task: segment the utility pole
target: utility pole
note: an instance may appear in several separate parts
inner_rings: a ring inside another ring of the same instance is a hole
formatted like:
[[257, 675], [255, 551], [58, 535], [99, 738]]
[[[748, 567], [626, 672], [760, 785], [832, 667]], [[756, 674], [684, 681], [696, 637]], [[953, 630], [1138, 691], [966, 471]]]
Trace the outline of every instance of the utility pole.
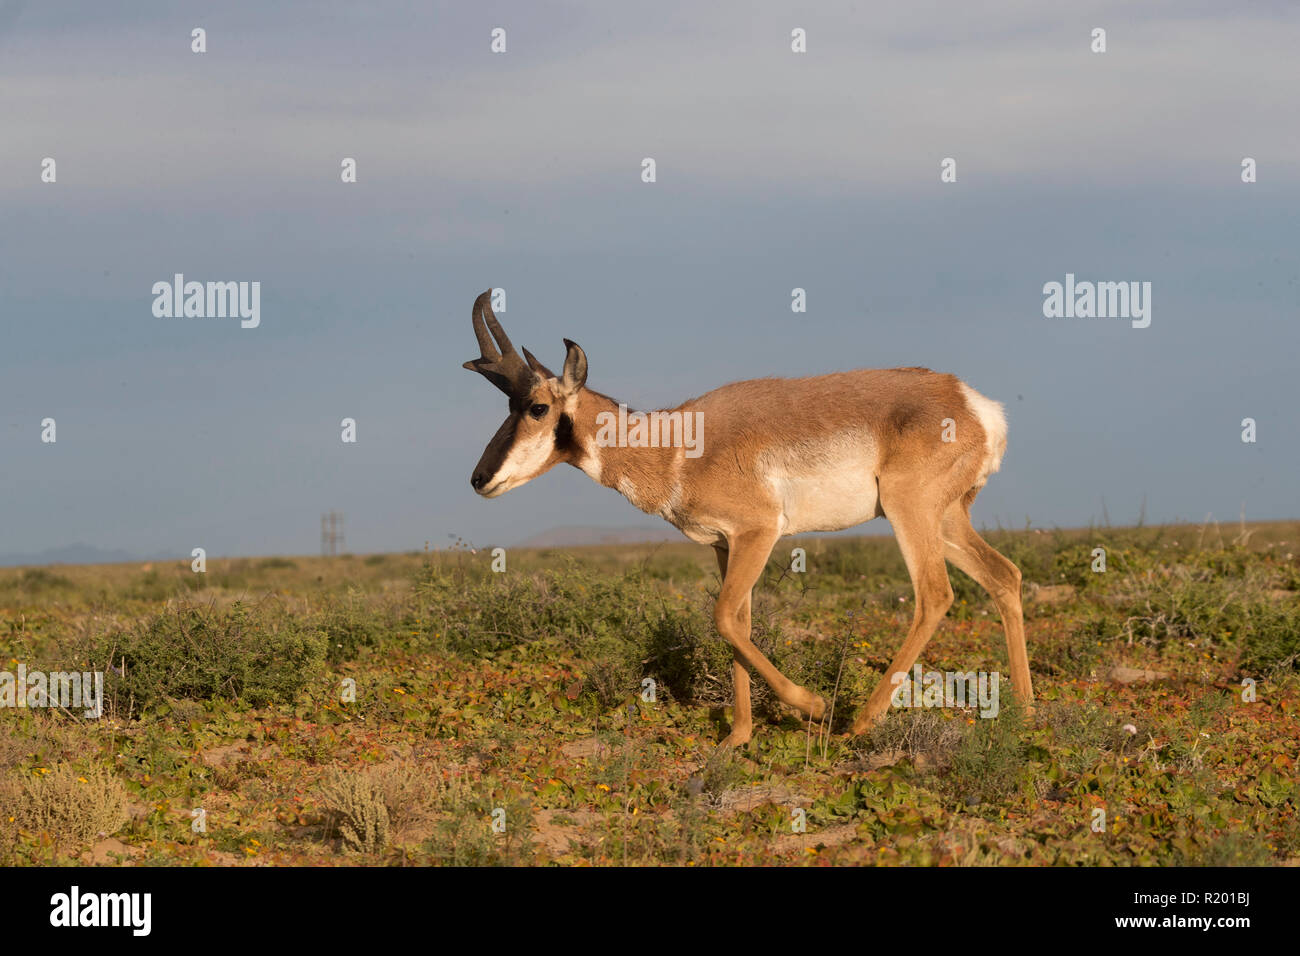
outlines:
[[338, 554], [339, 548], [344, 543], [343, 524], [343, 514], [331, 511], [321, 515], [321, 556], [333, 556]]

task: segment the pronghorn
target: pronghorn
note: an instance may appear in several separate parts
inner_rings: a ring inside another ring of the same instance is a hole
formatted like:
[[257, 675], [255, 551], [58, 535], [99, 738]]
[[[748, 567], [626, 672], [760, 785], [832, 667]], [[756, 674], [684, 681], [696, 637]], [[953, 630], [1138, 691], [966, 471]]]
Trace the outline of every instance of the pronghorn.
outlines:
[[783, 676], [749, 638], [751, 594], [779, 537], [807, 532], [842, 530], [884, 515], [892, 524], [915, 591], [915, 614], [909, 631], [888, 670], [851, 726], [854, 734], [862, 733], [888, 709], [894, 684], [890, 675], [907, 675], [954, 599], [944, 558], [974, 578], [991, 596], [1002, 617], [1016, 696], [1028, 707], [1033, 697], [1022, 617], [1020, 571], [978, 535], [970, 523], [969, 507], [1005, 452], [1007, 427], [1002, 407], [952, 376], [917, 367], [843, 372], [799, 379], [759, 379], [724, 385], [670, 411], [696, 415], [705, 428], [694, 458], [682, 447], [625, 447], [597, 438], [620, 407], [612, 398], [586, 388], [588, 364], [584, 351], [569, 339], [561, 375], [554, 374], [525, 349], [520, 358], [492, 311], [490, 289], [476, 298], [471, 319], [482, 355], [462, 366], [480, 373], [509, 396], [509, 415], [487, 446], [470, 480], [478, 495], [494, 498], [566, 462], [626, 497], [641, 510], [664, 517], [692, 540], [713, 546], [723, 581], [714, 611], [717, 629], [733, 648], [734, 720], [723, 746], [747, 743], [753, 733], [748, 666], [758, 672], [783, 702], [818, 720], [826, 711], [824, 699]]

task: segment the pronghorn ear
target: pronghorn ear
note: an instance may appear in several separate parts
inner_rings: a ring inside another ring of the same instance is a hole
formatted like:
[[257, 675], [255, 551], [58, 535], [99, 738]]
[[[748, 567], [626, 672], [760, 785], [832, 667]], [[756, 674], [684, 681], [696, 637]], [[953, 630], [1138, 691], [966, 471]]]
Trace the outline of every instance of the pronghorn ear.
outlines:
[[563, 368], [562, 387], [566, 393], [575, 392], [584, 386], [587, 378], [588, 365], [586, 356], [581, 347], [574, 342], [565, 338], [564, 342], [567, 348], [566, 358]]
[[547, 379], [556, 378], [555, 374], [552, 372], [538, 360], [524, 347], [523, 354], [530, 368], [542, 376]]

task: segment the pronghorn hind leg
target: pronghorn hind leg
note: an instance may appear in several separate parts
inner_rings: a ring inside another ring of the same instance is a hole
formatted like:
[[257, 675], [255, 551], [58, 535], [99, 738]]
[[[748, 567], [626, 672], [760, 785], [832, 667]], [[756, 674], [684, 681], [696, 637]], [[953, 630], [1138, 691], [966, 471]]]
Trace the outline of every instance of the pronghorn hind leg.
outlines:
[[944, 514], [943, 523], [944, 554], [948, 561], [972, 577], [992, 598], [1001, 616], [1006, 639], [1013, 687], [1018, 699], [1028, 713], [1032, 713], [1033, 696], [1021, 602], [1021, 574], [1016, 565], [989, 545], [973, 528], [969, 515], [969, 506], [975, 495], [969, 491], [961, 500], [953, 502]]
[[[723, 743], [732, 745], [747, 742], [752, 728], [752, 717], [749, 712], [749, 675], [744, 665], [751, 667], [767, 682], [779, 699], [818, 720], [827, 712], [824, 699], [785, 677], [753, 643], [750, 637], [752, 589], [759, 579], [778, 536], [773, 532], [748, 532], [729, 539], [725, 575], [714, 613], [715, 622], [720, 633], [733, 648], [733, 672], [736, 688], [736, 709], [733, 730]], [[746, 704], [742, 713], [742, 698]], [[742, 717], [747, 719], [742, 727]]]
[[[953, 595], [944, 559], [940, 526], [941, 508], [933, 506], [922, 497], [916, 497], [914, 488], [907, 488], [907, 482], [894, 482], [894, 495], [884, 501], [886, 512], [892, 525], [909, 572], [915, 595], [914, 618], [906, 638], [866, 704], [857, 714], [851, 729], [852, 734], [861, 734], [882, 717], [890, 704], [895, 684], [891, 682], [892, 675], [909, 672], [952, 603]], [[882, 497], [888, 493], [882, 481]]]
[[[731, 731], [719, 746], [740, 746], [748, 742], [752, 735], [752, 711], [750, 687], [750, 676], [738, 651], [733, 647], [733, 717]], [[714, 547], [721, 578], [725, 582], [728, 564], [728, 552], [726, 547]]]

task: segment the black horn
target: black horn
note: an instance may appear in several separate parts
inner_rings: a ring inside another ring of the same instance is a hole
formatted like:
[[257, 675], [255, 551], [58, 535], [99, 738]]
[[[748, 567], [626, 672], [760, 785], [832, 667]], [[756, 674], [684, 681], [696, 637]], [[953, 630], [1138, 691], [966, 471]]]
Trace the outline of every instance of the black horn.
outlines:
[[481, 353], [481, 357], [463, 363], [464, 368], [480, 373], [510, 397], [521, 397], [531, 390], [536, 375], [518, 354], [493, 312], [491, 305], [491, 288], [476, 297], [472, 313], [472, 322]]

